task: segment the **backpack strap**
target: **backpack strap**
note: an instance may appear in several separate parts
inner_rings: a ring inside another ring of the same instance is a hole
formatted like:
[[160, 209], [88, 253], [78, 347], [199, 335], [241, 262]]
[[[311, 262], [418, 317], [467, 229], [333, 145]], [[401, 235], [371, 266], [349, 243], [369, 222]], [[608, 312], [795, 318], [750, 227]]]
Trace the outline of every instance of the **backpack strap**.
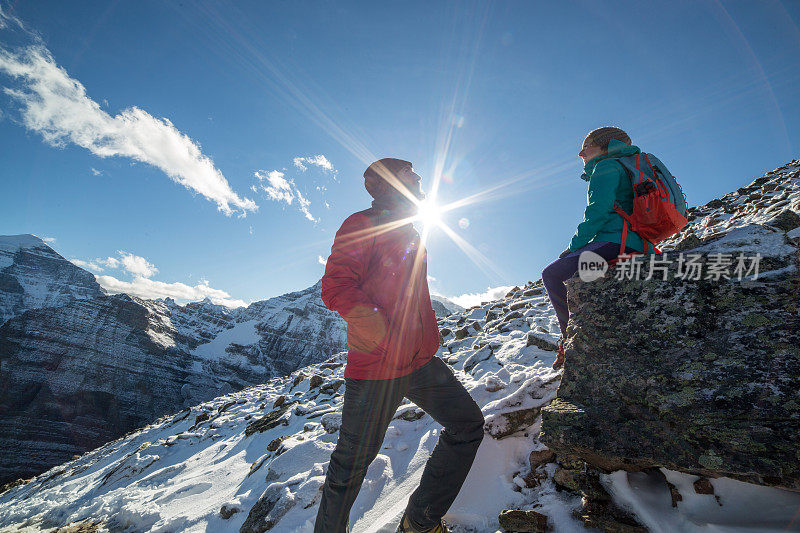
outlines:
[[[627, 238], [628, 224], [632, 225], [630, 230], [635, 231], [634, 225], [629, 215], [620, 208], [618, 204], [614, 204], [615, 211], [623, 218], [623, 227], [622, 231], [619, 255], [624, 255], [625, 251]], [[654, 253], [661, 253], [661, 250], [656, 247], [655, 244], [646, 239], [639, 234], [644, 246], [644, 252], [646, 255], [651, 247]]]
[[623, 255], [625, 252], [627, 236], [627, 228], [628, 224], [627, 220], [623, 219], [623, 226], [621, 239], [620, 248], [618, 255], [619, 256]]
[[637, 184], [642, 182], [644, 179], [643, 172], [640, 167], [640, 160], [641, 152], [640, 152], [636, 154], [636, 166], [635, 166], [638, 171], [638, 177]]
[[668, 189], [665, 184], [663, 184], [656, 171], [656, 169], [650, 161], [649, 154], [645, 153], [644, 156], [647, 162], [651, 169], [656, 184], [662, 196], [668, 201], [672, 202], [670, 193]]

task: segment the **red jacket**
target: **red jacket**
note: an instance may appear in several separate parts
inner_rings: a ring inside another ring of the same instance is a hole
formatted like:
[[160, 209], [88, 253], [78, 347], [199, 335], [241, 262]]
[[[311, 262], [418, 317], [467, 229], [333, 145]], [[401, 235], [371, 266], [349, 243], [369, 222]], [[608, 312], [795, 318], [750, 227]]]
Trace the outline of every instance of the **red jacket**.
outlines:
[[352, 215], [345, 220], [336, 235], [322, 281], [322, 300], [329, 309], [337, 311], [347, 323], [347, 341], [349, 350], [344, 374], [346, 378], [378, 380], [399, 377], [410, 373], [430, 360], [439, 348], [438, 326], [431, 304], [427, 281], [426, 250], [420, 244], [420, 236], [410, 223], [399, 227], [383, 226], [386, 222], [380, 218], [379, 210], [371, 208]]

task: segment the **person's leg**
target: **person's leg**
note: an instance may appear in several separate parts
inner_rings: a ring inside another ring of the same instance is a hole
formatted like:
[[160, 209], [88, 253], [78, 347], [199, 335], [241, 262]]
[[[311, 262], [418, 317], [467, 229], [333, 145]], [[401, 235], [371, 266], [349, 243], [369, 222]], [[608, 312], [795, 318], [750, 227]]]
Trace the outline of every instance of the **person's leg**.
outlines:
[[[562, 336], [566, 337], [566, 331], [569, 313], [566, 299], [567, 293], [565, 281], [571, 278], [578, 270], [579, 256], [583, 251], [593, 251], [608, 261], [617, 257], [620, 245], [616, 243], [612, 243], [605, 241], [593, 241], [585, 246], [549, 264], [542, 272], [542, 281], [558, 318]], [[626, 247], [626, 252], [631, 253], [633, 249]]]
[[347, 378], [345, 382], [345, 393], [342, 414], [342, 421], [336, 447], [332, 453], [323, 487], [321, 500], [315, 524], [315, 533], [344, 533], [348, 525], [350, 510], [357, 496], [369, 466], [379, 452], [386, 430], [404, 395], [408, 383], [401, 378], [382, 380], [363, 380]]
[[484, 418], [481, 410], [465, 388], [454, 375], [450, 367], [435, 355], [428, 364], [415, 371], [406, 396], [444, 427], [436, 445], [424, 468], [419, 487], [410, 496], [406, 512], [413, 523], [422, 528], [430, 528], [438, 524], [457, 496], [470, 469], [484, 434]]

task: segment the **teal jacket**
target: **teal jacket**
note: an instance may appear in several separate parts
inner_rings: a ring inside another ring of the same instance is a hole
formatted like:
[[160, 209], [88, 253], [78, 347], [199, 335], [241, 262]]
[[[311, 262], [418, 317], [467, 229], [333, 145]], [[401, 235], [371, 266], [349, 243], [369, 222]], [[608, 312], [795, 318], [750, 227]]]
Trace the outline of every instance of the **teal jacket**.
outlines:
[[[575, 251], [596, 240], [620, 243], [622, 237], [623, 219], [614, 209], [615, 202], [627, 213], [632, 213], [633, 193], [630, 178], [617, 158], [640, 153], [638, 147], [613, 139], [609, 142], [608, 153], [595, 157], [587, 162], [581, 178], [589, 182], [586, 207], [583, 220], [578, 226], [569, 246], [570, 251]], [[643, 240], [628, 226], [626, 245], [639, 251], [643, 251]]]

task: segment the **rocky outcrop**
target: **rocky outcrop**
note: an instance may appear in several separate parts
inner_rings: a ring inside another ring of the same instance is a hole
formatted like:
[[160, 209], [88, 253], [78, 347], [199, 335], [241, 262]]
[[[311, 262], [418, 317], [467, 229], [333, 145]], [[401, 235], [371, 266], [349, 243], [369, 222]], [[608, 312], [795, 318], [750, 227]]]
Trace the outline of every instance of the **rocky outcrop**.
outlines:
[[[650, 279], [617, 279], [613, 270], [597, 281], [583, 282], [576, 278], [569, 281], [568, 301], [570, 309], [565, 368], [557, 399], [544, 409], [541, 440], [559, 456], [580, 459], [604, 471], [620, 470], [636, 471], [659, 467], [710, 477], [724, 477], [800, 491], [800, 393], [796, 384], [800, 381], [800, 273], [799, 231], [785, 211], [800, 212], [800, 162], [794, 162], [735, 192], [690, 213], [693, 223], [665, 247], [666, 253], [653, 256], [654, 261], [669, 260], [665, 270]], [[760, 274], [739, 279], [731, 271], [730, 279], [708, 276], [726, 253], [735, 258], [741, 253], [748, 257], [761, 253]], [[701, 279], [678, 278], [678, 250], [698, 255]]]
[[33, 475], [146, 424], [167, 413], [286, 374], [329, 357], [346, 346], [344, 324], [339, 315], [326, 309], [321, 300], [319, 283], [307, 289], [255, 303], [246, 308], [232, 309], [205, 301], [180, 306], [171, 300], [146, 300], [124, 295], [107, 296], [91, 275], [66, 260], [34, 236], [0, 237], [0, 302], [4, 322], [0, 328], [0, 483]]

